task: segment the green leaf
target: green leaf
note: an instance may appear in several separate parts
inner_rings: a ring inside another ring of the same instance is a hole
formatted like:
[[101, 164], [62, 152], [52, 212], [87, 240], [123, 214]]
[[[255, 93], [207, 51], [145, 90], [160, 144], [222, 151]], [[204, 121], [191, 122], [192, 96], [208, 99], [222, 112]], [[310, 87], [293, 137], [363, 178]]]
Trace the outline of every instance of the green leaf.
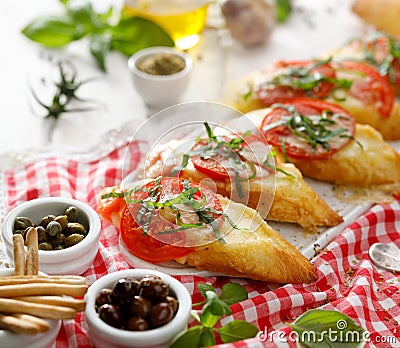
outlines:
[[112, 37], [111, 44], [112, 48], [121, 52], [126, 55], [131, 55], [144, 48], [154, 46], [174, 46], [174, 43], [170, 36], [158, 25], [146, 19], [139, 17], [128, 17], [121, 20], [116, 26], [112, 28]]
[[250, 323], [242, 320], [237, 320], [230, 322], [219, 329], [215, 329], [220, 335], [221, 339], [224, 343], [228, 343], [255, 337], [259, 331], [257, 327]]
[[365, 330], [359, 326], [350, 318], [346, 315], [337, 311], [331, 310], [324, 310], [316, 309], [308, 311], [301, 316], [293, 323], [288, 325], [297, 333], [300, 341], [307, 347], [314, 348], [321, 348], [325, 347], [330, 348], [338, 347], [343, 348], [350, 348], [363, 347], [365, 343], [364, 338]]
[[211, 310], [211, 304], [209, 301], [205, 306], [204, 304], [202, 311], [200, 315], [200, 320], [201, 324], [205, 327], [212, 328], [218, 321], [220, 316], [218, 315], [214, 315]]
[[189, 329], [183, 334], [176, 339], [170, 346], [170, 348], [193, 348], [197, 347], [200, 339], [200, 337], [203, 331], [203, 329], [201, 326], [197, 325], [198, 326], [194, 326]]
[[198, 288], [201, 294], [204, 298], [207, 298], [206, 293], [207, 291], [211, 291], [215, 292], [215, 290], [213, 286], [209, 284], [203, 283], [199, 283], [198, 286]]
[[92, 55], [96, 60], [101, 70], [105, 72], [106, 71], [105, 60], [106, 52], [107, 54], [110, 50], [110, 40], [108, 36], [107, 35], [103, 35], [97, 34], [99, 35], [93, 35], [90, 40], [90, 51]]
[[248, 295], [246, 291], [240, 284], [234, 283], [228, 283], [223, 286], [222, 291], [220, 298], [220, 300], [224, 301], [227, 305], [229, 305], [243, 301], [247, 299], [248, 299]]
[[73, 5], [69, 4], [68, 12], [71, 17], [76, 23], [80, 23], [82, 25], [85, 35], [96, 31], [97, 27], [103, 23], [97, 20], [97, 16], [93, 9], [93, 7], [91, 3], [87, 1], [81, 2], [73, 2]]
[[277, 21], [282, 23], [285, 22], [287, 20], [292, 11], [291, 0], [276, 0], [276, 19], [279, 20]]
[[84, 36], [84, 31], [82, 26], [78, 25], [70, 18], [66, 16], [60, 16], [54, 17], [39, 18], [34, 20], [23, 29], [22, 33], [30, 39], [43, 45], [49, 47], [61, 47], [66, 45], [75, 40], [78, 40]]
[[231, 314], [231, 311], [228, 305], [223, 301], [219, 299], [217, 294], [213, 291], [206, 291], [207, 305], [210, 307], [212, 315], [221, 316], [228, 314]]
[[213, 346], [217, 343], [216, 342], [212, 329], [210, 328], [205, 327], [202, 332], [198, 344], [199, 347], [208, 347]]

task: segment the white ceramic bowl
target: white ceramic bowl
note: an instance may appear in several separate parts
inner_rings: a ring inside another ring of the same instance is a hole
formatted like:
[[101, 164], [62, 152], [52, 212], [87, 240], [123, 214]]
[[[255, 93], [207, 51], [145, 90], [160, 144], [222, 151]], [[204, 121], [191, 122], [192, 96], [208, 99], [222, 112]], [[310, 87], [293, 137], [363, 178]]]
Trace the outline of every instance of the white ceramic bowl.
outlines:
[[[167, 347], [176, 336], [186, 330], [192, 307], [191, 297], [184, 285], [174, 278], [164, 273], [148, 269], [129, 269], [111, 273], [99, 279], [90, 286], [85, 297], [86, 304], [85, 315], [89, 330], [89, 335], [93, 344], [99, 348], [148, 347], [158, 348]], [[112, 288], [115, 283], [120, 279], [130, 277], [139, 279], [148, 274], [153, 274], [159, 276], [170, 288], [170, 292], [177, 298], [179, 305], [178, 310], [174, 318], [168, 323], [158, 328], [145, 331], [127, 331], [115, 328], [107, 324], [100, 319], [95, 309], [95, 299], [100, 290], [104, 288]]]
[[[143, 49], [131, 56], [128, 62], [128, 66], [132, 73], [134, 85], [138, 93], [142, 98], [150, 111], [155, 112], [178, 103], [186, 89], [190, 79], [190, 74], [193, 64], [190, 55], [173, 48], [159, 46], [161, 47], [152, 47]], [[148, 57], [160, 53], [165, 53], [174, 55], [182, 58], [185, 63], [184, 69], [176, 73], [168, 75], [155, 75], [141, 71], [137, 68], [137, 63]]]
[[[29, 347], [30, 348], [51, 348], [55, 347], [55, 341], [60, 329], [61, 325], [61, 320], [47, 320], [50, 324], [50, 329], [46, 332], [34, 335], [30, 335], [14, 334], [8, 331], [0, 329], [0, 347], [15, 348]], [[0, 277], [7, 276], [11, 276], [15, 273], [13, 267], [8, 269], [0, 269]], [[43, 272], [41, 275], [45, 275]]]
[[52, 275], [58, 274], [61, 275], [79, 275], [86, 271], [92, 264], [97, 253], [101, 228], [101, 223], [97, 212], [88, 205], [80, 201], [74, 199], [61, 197], [46, 197], [44, 198], [38, 198], [18, 205], [6, 215], [2, 225], [2, 234], [8, 257], [13, 261], [13, 248], [12, 239], [14, 222], [16, 217], [23, 216], [30, 218], [32, 222], [38, 225], [43, 217], [49, 214], [59, 215], [64, 213], [66, 208], [70, 206], [76, 206], [79, 212], [78, 221], [86, 227], [88, 233], [82, 241], [75, 245], [62, 250], [55, 250], [49, 251], [39, 250], [39, 270], [45, 273]]

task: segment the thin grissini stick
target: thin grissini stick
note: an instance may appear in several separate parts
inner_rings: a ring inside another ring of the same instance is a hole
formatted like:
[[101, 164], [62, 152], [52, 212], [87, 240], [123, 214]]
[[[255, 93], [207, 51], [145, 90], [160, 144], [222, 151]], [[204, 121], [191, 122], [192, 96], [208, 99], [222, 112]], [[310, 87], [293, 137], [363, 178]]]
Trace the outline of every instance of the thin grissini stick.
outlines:
[[27, 252], [26, 259], [26, 263], [25, 274], [28, 275], [38, 275], [39, 270], [38, 251], [38, 236], [37, 231], [34, 227], [30, 227], [32, 228], [29, 228], [26, 234]]
[[36, 283], [45, 283], [58, 284], [81, 285], [86, 285], [86, 281], [84, 277], [78, 276], [8, 276], [6, 277], [0, 277], [0, 286], [5, 285], [21, 284]]
[[18, 313], [11, 315], [14, 317], [19, 319], [37, 326], [39, 332], [45, 332], [49, 330], [50, 329], [50, 325], [48, 321], [32, 315], [20, 313]]
[[63, 295], [67, 296], [78, 297], [83, 296], [86, 292], [88, 287], [85, 285], [54, 284], [40, 283], [30, 283], [28, 284], [20, 284], [8, 285], [0, 286], [0, 297], [7, 298], [26, 296], [39, 295]]
[[6, 330], [10, 331], [16, 334], [21, 334], [32, 335], [36, 334], [40, 332], [39, 330], [40, 330], [37, 324], [32, 323], [32, 322], [21, 319], [12, 315], [8, 315], [0, 313], [0, 328]]
[[0, 312], [10, 313], [19, 313], [28, 314], [42, 318], [51, 319], [61, 320], [68, 319], [74, 319], [77, 313], [74, 309], [66, 307], [57, 306], [42, 304], [32, 303], [11, 299], [0, 298]]
[[70, 298], [58, 296], [24, 296], [22, 297], [15, 297], [12, 299], [23, 301], [34, 303], [38, 303], [52, 305], [67, 307], [72, 308], [78, 312], [84, 311], [86, 304], [84, 300]]
[[13, 251], [14, 271], [14, 275], [24, 275], [25, 273], [25, 257], [24, 240], [22, 235], [20, 234], [14, 234], [13, 237]]

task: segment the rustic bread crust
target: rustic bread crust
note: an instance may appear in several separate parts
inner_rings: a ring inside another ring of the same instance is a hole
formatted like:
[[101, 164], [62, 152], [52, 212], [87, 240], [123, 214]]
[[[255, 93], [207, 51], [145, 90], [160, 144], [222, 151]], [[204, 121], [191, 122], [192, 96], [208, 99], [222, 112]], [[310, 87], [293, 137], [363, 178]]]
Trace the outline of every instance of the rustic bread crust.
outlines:
[[[282, 283], [313, 283], [317, 278], [315, 269], [311, 262], [304, 257], [298, 250], [268, 225], [256, 211], [242, 204], [233, 202], [226, 198], [218, 195], [225, 212], [232, 219], [237, 222], [237, 217], [242, 216], [238, 224], [239, 229], [232, 229], [224, 238], [227, 243], [216, 242], [200, 247], [194, 252], [177, 260], [177, 262], [195, 267], [200, 270], [206, 270], [226, 273], [228, 275], [238, 276], [271, 282]], [[249, 226], [259, 226], [254, 228]]]

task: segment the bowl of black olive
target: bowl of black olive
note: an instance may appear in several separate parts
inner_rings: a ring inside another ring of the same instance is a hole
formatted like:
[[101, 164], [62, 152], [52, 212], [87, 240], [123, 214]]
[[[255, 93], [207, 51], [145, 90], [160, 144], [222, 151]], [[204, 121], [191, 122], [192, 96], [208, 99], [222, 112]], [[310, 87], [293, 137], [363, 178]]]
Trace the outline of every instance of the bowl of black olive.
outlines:
[[191, 297], [184, 285], [174, 278], [164, 273], [148, 269], [129, 269], [111, 273], [95, 281], [89, 288], [85, 298], [86, 303], [85, 316], [89, 330], [89, 336], [94, 346], [99, 347], [167, 347], [175, 337], [186, 330], [188, 323], [192, 306]]
[[43, 197], [20, 203], [7, 214], [2, 225], [2, 234], [8, 257], [13, 260], [13, 235], [19, 233], [25, 238], [26, 231], [34, 226], [38, 232], [39, 266], [40, 271], [48, 274], [71, 275], [79, 275], [86, 271], [92, 264], [97, 253], [101, 228], [100, 219], [96, 211], [87, 204], [75, 199], [63, 197]]

